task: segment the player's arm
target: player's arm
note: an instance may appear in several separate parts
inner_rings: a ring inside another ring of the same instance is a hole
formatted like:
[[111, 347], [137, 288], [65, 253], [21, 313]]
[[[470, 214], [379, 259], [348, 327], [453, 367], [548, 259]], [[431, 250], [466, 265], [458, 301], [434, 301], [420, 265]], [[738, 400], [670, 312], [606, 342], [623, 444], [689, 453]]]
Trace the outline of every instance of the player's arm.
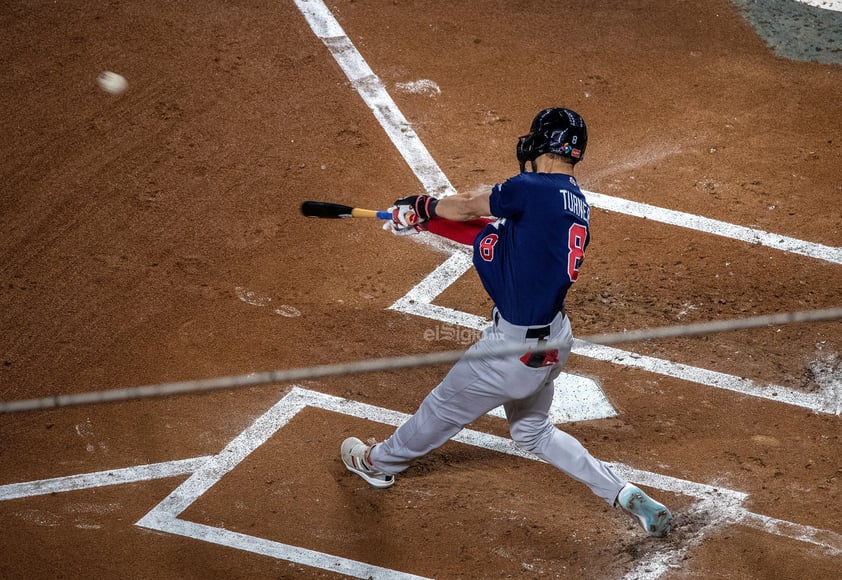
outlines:
[[435, 208], [435, 215], [447, 219], [455, 221], [466, 221], [475, 219], [483, 216], [487, 216], [491, 215], [490, 204], [489, 200], [491, 191], [486, 189], [485, 191], [476, 193], [464, 193], [446, 197], [439, 200]]
[[479, 232], [492, 220], [485, 217], [490, 215], [490, 191], [474, 193], [465, 193], [438, 199], [427, 195], [406, 197], [396, 200], [392, 209], [392, 220], [388, 227], [395, 235], [404, 235], [425, 230], [463, 244], [471, 245]]

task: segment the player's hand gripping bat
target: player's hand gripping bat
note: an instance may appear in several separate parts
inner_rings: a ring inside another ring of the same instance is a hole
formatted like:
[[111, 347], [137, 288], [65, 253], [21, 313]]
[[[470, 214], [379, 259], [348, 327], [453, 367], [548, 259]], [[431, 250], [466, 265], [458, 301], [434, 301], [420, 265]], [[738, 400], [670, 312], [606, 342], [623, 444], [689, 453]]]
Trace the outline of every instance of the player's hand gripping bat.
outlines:
[[311, 217], [335, 219], [346, 218], [375, 218], [383, 220], [388, 220], [392, 219], [392, 214], [387, 211], [380, 211], [358, 208], [331, 202], [315, 201], [304, 201], [301, 206], [301, 212], [304, 216]]

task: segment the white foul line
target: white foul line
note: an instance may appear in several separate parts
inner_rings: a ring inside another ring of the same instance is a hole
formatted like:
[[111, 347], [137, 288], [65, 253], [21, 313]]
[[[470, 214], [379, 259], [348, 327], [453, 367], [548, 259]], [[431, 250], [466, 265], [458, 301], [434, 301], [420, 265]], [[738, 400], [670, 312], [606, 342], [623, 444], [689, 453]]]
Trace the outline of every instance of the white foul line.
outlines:
[[657, 358], [621, 350], [616, 348], [588, 343], [578, 339], [574, 341], [573, 353], [582, 356], [632, 368], [637, 368], [649, 372], [707, 386], [809, 409], [815, 412], [839, 415], [842, 411], [842, 403], [830, 384], [814, 392], [805, 392], [773, 384], [760, 384], [749, 379]]
[[662, 208], [589, 191], [584, 191], [591, 206], [628, 215], [720, 236], [753, 244], [757, 244], [788, 252], [802, 255], [836, 264], [842, 264], [842, 248], [808, 242], [789, 237], [677, 211]]
[[433, 159], [411, 125], [398, 108], [379, 79], [373, 72], [324, 3], [319, 0], [294, 0], [315, 34], [321, 39], [354, 87], [374, 114], [393, 143], [429, 194], [439, 196], [455, 194], [454, 188]]
[[22, 483], [4, 485], [0, 486], [0, 501], [85, 489], [166, 478], [193, 473], [210, 457], [198, 457], [196, 458], [144, 465], [85, 474], [61, 477]]
[[833, 11], [842, 12], [842, 0], [796, 0], [797, 2], [811, 6], [816, 8], [828, 10]]

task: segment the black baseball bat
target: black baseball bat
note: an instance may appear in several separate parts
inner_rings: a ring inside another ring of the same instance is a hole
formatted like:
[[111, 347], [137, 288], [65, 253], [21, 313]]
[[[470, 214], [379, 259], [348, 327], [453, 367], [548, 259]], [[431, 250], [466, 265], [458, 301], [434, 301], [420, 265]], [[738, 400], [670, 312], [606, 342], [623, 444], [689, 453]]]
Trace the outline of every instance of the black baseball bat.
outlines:
[[375, 218], [385, 220], [392, 219], [391, 213], [387, 211], [381, 211], [359, 208], [336, 203], [321, 201], [306, 201], [301, 204], [301, 212], [304, 216], [311, 217], [334, 219], [351, 218]]

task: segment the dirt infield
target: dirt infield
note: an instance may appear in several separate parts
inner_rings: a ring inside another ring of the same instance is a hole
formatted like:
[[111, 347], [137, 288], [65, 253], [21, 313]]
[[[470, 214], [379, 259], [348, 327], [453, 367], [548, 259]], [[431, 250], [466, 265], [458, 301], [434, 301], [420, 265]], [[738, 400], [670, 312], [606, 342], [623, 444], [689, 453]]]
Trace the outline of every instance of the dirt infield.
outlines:
[[[842, 279], [842, 66], [776, 57], [730, 2], [460, 2], [341, 0], [326, 3], [350, 43], [330, 28], [315, 31], [302, 14], [321, 5], [316, 1], [81, 2], [13, 2], [2, 14], [0, 197], [0, 400], [5, 401], [464, 348], [492, 307], [475, 275], [451, 246], [390, 236], [369, 220], [306, 220], [297, 213], [302, 200], [323, 199], [381, 210], [399, 196], [426, 192], [421, 178], [445, 176], [456, 192], [486, 187], [515, 173], [514, 145], [538, 109], [559, 104], [578, 110], [589, 124], [589, 148], [576, 176], [593, 197], [592, 245], [567, 307], [577, 335], [840, 306]], [[566, 369], [612, 411], [585, 419], [585, 394], [570, 395], [562, 428], [674, 508], [677, 527], [667, 540], [651, 539], [580, 485], [509, 446], [505, 421], [490, 415], [401, 475], [390, 490], [373, 490], [343, 469], [337, 449], [346, 435], [383, 438], [411, 412], [448, 369], [434, 367], [0, 416], [0, 578], [408, 578], [796, 578], [835, 579], [842, 564], [842, 324], [835, 321], [621, 345], [615, 352], [578, 346]], [[380, 83], [409, 123], [397, 133], [423, 144], [437, 167], [420, 170], [403, 156], [361, 94]], [[406, 295], [447, 260], [453, 278], [424, 294], [437, 309]], [[349, 80], [334, 56], [358, 52], [376, 76]], [[99, 91], [94, 78], [104, 69], [126, 76], [129, 90], [118, 97]], [[643, 204], [644, 219], [609, 205], [618, 199]]]

